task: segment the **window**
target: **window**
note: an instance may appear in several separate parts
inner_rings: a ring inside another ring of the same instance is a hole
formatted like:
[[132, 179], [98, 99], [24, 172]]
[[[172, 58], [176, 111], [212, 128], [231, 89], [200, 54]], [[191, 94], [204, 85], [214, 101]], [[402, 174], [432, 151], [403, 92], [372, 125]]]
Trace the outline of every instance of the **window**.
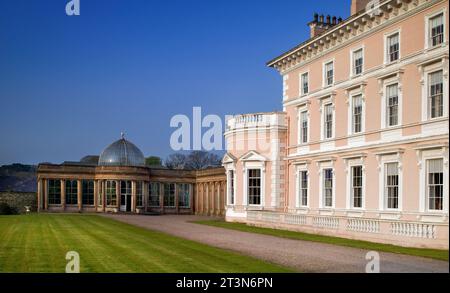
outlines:
[[399, 195], [399, 180], [398, 163], [385, 163], [385, 196], [387, 200], [387, 209], [398, 209]]
[[333, 62], [330, 62], [325, 64], [325, 86], [329, 86], [333, 84], [334, 80], [334, 66]]
[[300, 114], [300, 143], [307, 143], [308, 141], [308, 112], [306, 111], [302, 111]]
[[443, 210], [443, 190], [444, 186], [443, 175], [443, 159], [431, 159], [427, 161], [427, 185], [428, 207], [429, 210]]
[[442, 13], [438, 15], [429, 19], [429, 39], [430, 37], [429, 44], [433, 47], [442, 44], [444, 41], [444, 17]]
[[234, 205], [234, 183], [234, 170], [229, 170], [229, 188], [228, 192], [229, 200], [229, 204]]
[[178, 199], [179, 203], [179, 207], [185, 208], [189, 208], [190, 206], [190, 184], [180, 184], [178, 185], [179, 189]]
[[393, 62], [399, 59], [399, 33], [396, 33], [392, 35], [387, 37], [387, 59], [388, 63]]
[[303, 206], [307, 206], [308, 204], [308, 172], [306, 171], [300, 171], [299, 174], [299, 186], [300, 194], [299, 192], [300, 198], [300, 205]]
[[387, 126], [394, 126], [398, 125], [398, 106], [399, 108], [398, 99], [398, 84], [394, 84], [386, 87], [387, 107], [386, 112], [386, 116], [387, 120], [386, 122]]
[[362, 130], [362, 95], [357, 95], [352, 97], [352, 132], [355, 133], [360, 133]]
[[61, 204], [61, 181], [59, 180], [54, 180], [50, 179], [49, 181], [48, 179], [48, 203], [51, 204]]
[[117, 197], [116, 190], [117, 186], [116, 185], [116, 181], [109, 181], [109, 179], [106, 183], [106, 204], [109, 206], [117, 206]]
[[333, 134], [333, 106], [332, 104], [328, 104], [324, 106], [324, 138], [327, 139], [332, 138]]
[[308, 73], [303, 73], [301, 76], [301, 95], [305, 95], [309, 93], [309, 86]]
[[82, 201], [83, 205], [94, 205], [94, 181], [92, 180], [83, 180], [82, 183]]
[[362, 74], [363, 68], [363, 49], [359, 49], [353, 52], [353, 75], [357, 75]]
[[443, 71], [438, 71], [429, 74], [428, 77], [429, 81], [428, 98], [429, 118], [436, 118], [444, 116], [443, 115]]
[[261, 203], [261, 170], [259, 169], [249, 169], [248, 172], [248, 190], [249, 204], [252, 205], [260, 205]]
[[351, 184], [352, 206], [355, 208], [362, 208], [363, 197], [362, 180], [363, 173], [362, 172], [362, 166], [352, 166], [351, 169]]
[[66, 204], [71, 205], [76, 205], [78, 202], [77, 187], [77, 180], [66, 180], [65, 184], [66, 200]]
[[144, 206], [143, 201], [143, 184], [145, 184], [141, 181], [137, 181], [139, 182], [136, 182], [136, 206], [138, 207], [142, 207]]
[[164, 206], [167, 207], [175, 207], [175, 184], [171, 183], [167, 183], [165, 184], [164, 185]]
[[150, 183], [149, 194], [149, 206], [154, 207], [160, 207], [160, 193], [161, 195], [160, 188], [160, 183], [155, 182], [151, 182], [153, 183]]
[[323, 169], [323, 198], [324, 206], [327, 207], [332, 207], [333, 203], [333, 170], [330, 168], [326, 169]]

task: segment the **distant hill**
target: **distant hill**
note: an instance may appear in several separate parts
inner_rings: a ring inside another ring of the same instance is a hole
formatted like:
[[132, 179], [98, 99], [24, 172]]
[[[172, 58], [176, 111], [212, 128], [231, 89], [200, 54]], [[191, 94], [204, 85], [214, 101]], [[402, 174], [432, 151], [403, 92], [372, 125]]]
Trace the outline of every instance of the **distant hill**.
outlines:
[[37, 188], [36, 173], [37, 167], [33, 165], [13, 164], [11, 165], [4, 165], [0, 167], [0, 191], [7, 191], [30, 192], [35, 192]]

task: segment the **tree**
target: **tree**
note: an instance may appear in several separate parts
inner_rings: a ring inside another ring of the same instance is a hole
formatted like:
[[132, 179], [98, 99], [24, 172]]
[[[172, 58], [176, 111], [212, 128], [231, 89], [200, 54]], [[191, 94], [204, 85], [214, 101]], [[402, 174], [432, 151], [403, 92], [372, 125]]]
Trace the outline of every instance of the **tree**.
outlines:
[[162, 161], [160, 157], [156, 156], [150, 156], [145, 159], [145, 164], [148, 166], [162, 166]]
[[200, 170], [205, 169], [209, 167], [217, 167], [221, 165], [221, 160], [219, 156], [213, 153], [209, 153], [205, 151], [193, 151], [187, 155], [179, 153], [175, 153], [169, 156], [168, 157], [165, 162], [165, 166], [170, 169], [179, 169], [196, 170]]
[[209, 167], [217, 167], [221, 165], [221, 160], [219, 156], [213, 153], [211, 153], [204, 151], [193, 151], [187, 156], [187, 160], [186, 164], [188, 169], [199, 170], [205, 169]]
[[185, 169], [186, 167], [186, 156], [183, 154], [179, 153], [175, 153], [168, 156], [165, 161], [165, 166], [170, 169]]

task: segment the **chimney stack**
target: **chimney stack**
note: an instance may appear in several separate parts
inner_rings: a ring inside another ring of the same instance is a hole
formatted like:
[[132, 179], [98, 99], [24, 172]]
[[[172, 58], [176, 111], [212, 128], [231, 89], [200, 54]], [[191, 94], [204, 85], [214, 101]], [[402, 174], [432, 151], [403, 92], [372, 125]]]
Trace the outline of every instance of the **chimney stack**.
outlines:
[[366, 7], [369, 2], [371, 2], [371, 0], [352, 0], [351, 5], [351, 15], [353, 15], [361, 11], [365, 10]]
[[315, 13], [312, 21], [308, 24], [310, 28], [310, 37], [312, 38], [316, 36], [321, 34], [328, 29], [336, 25], [342, 21], [342, 18], [334, 16], [327, 15], [326, 17], [322, 14]]

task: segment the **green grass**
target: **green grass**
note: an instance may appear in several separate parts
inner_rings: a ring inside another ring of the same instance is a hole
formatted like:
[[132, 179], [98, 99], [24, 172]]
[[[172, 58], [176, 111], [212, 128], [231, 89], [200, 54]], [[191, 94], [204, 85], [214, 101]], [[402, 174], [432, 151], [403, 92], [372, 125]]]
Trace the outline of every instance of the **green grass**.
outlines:
[[223, 228], [241, 231], [274, 236], [284, 238], [324, 243], [350, 247], [376, 251], [410, 255], [430, 258], [447, 261], [449, 260], [449, 251], [445, 250], [418, 248], [411, 248], [365, 241], [355, 240], [337, 237], [333, 237], [307, 233], [283, 230], [257, 227], [239, 223], [225, 222], [221, 220], [210, 220], [206, 221], [195, 221], [194, 223]]
[[57, 214], [34, 214], [17, 216], [0, 216], [0, 272], [64, 272], [67, 263], [65, 256], [68, 251], [77, 251], [80, 256], [80, 272], [232, 272], [290, 272], [290, 269], [232, 252], [176, 237], [164, 233], [148, 230], [95, 215]]

